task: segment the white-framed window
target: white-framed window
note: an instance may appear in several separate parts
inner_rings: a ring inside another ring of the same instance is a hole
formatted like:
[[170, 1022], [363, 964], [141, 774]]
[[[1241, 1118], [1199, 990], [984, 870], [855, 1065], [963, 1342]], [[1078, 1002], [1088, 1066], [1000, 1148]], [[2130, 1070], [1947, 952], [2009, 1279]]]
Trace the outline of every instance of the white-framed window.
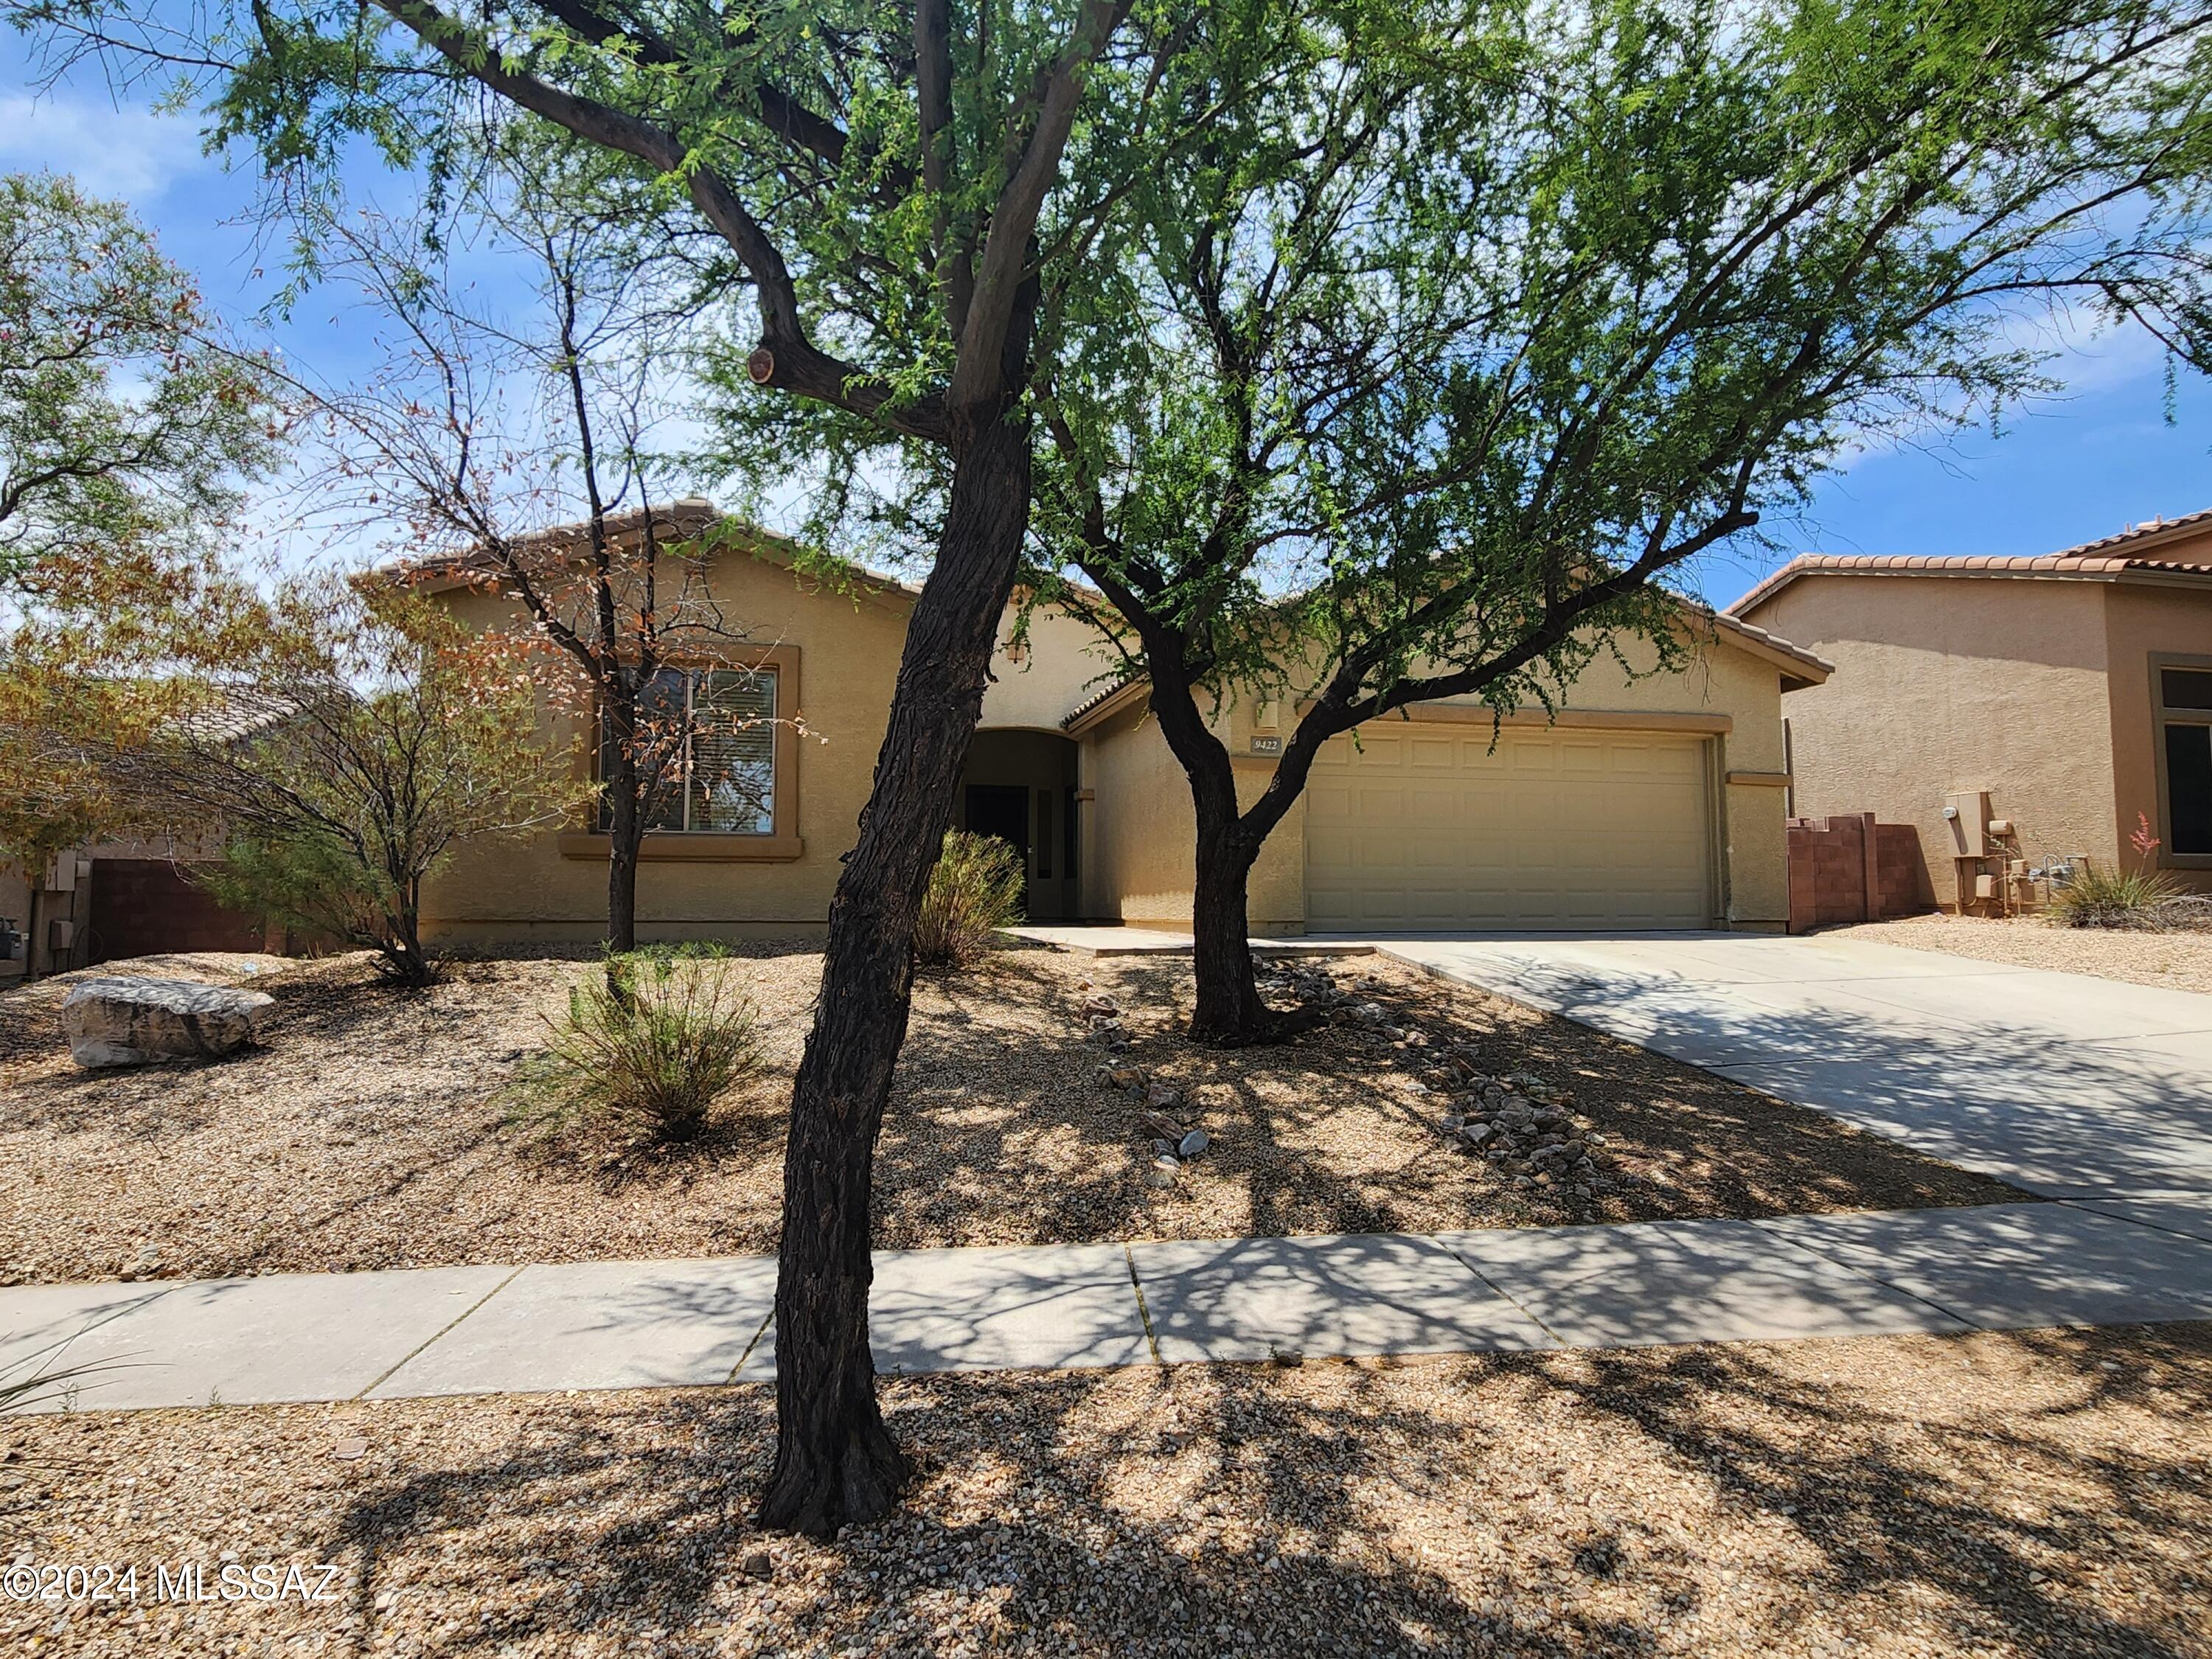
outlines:
[[[654, 832], [771, 836], [775, 823], [775, 763], [778, 677], [775, 668], [740, 671], [666, 668], [656, 672], [641, 694], [639, 718], [643, 731], [668, 732], [677, 749], [660, 797], [645, 828]], [[601, 732], [600, 776], [611, 772], [610, 738]], [[604, 831], [611, 823], [611, 806], [602, 800], [599, 827]]]
[[2164, 849], [2168, 861], [2212, 864], [2212, 661], [2201, 665], [2154, 664], [2155, 732], [2161, 801], [2164, 807]]

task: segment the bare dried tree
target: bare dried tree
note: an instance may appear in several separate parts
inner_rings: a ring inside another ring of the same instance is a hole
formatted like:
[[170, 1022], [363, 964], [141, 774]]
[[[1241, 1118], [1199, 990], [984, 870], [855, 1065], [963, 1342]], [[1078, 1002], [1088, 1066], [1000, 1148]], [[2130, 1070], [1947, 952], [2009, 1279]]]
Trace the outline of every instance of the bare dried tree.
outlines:
[[495, 254], [523, 262], [532, 300], [513, 321], [487, 306], [455, 264], [437, 228], [367, 214], [330, 227], [331, 275], [355, 280], [393, 332], [384, 362], [363, 386], [317, 394], [327, 460], [308, 486], [320, 514], [398, 526], [399, 550], [379, 567], [389, 580], [418, 586], [469, 586], [513, 598], [543, 649], [533, 660], [551, 709], [596, 735], [597, 821], [608, 842], [608, 945], [617, 953], [636, 947], [638, 866], [647, 833], [672, 820], [740, 827], [766, 817], [771, 806], [773, 726], [793, 721], [762, 693], [763, 660], [776, 641], [758, 640], [718, 601], [711, 573], [733, 534], [706, 501], [656, 500], [677, 471], [654, 442], [667, 414], [660, 395], [680, 371], [677, 335], [656, 295], [653, 260], [604, 219], [562, 205], [590, 199], [556, 155], [502, 146], [468, 191], [470, 219]]
[[561, 819], [574, 804], [540, 736], [536, 696], [516, 641], [471, 635], [441, 608], [414, 594], [322, 574], [279, 580], [267, 590], [241, 580], [213, 590], [193, 631], [178, 637], [174, 659], [198, 693], [185, 708], [107, 763], [117, 797], [133, 822], [195, 825], [224, 837], [227, 860], [203, 878], [224, 902], [376, 951], [389, 977], [410, 987], [429, 983], [436, 971], [421, 935], [423, 883], [457, 842], [526, 833]]

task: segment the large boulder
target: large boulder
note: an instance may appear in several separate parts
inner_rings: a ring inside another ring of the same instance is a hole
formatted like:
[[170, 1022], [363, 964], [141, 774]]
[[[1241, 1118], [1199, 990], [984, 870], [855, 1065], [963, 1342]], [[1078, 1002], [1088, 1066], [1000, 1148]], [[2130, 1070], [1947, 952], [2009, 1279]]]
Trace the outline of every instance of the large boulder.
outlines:
[[88, 1068], [133, 1065], [166, 1059], [215, 1057], [228, 1054], [253, 1042], [274, 999], [264, 994], [176, 980], [119, 975], [87, 979], [72, 988], [62, 1006], [62, 1024], [76, 1063]]

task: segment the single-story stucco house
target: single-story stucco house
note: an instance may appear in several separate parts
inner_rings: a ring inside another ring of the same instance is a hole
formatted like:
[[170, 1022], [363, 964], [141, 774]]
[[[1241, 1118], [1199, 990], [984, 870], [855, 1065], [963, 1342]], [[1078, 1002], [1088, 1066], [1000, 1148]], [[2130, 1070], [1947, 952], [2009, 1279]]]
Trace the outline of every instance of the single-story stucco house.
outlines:
[[2212, 511], [2137, 526], [2098, 542], [2036, 556], [1799, 556], [1729, 608], [1735, 618], [1784, 635], [1838, 666], [1833, 678], [1795, 687], [1786, 702], [1795, 812], [1808, 817], [1864, 813], [1917, 828], [1934, 903], [1975, 905], [1975, 879], [2002, 884], [2014, 860], [2036, 869], [2076, 856], [2127, 871], [2142, 864], [2130, 840], [2144, 821], [2160, 842], [2150, 862], [2184, 885], [2212, 891]]
[[[1272, 837], [1251, 878], [1255, 930], [1291, 936], [1310, 931], [1732, 927], [1779, 931], [1787, 917], [1782, 694], [1826, 679], [1827, 665], [1757, 627], [1685, 609], [1697, 652], [1685, 671], [1638, 678], [1603, 661], [1576, 685], [1556, 723], [1533, 709], [1508, 716], [1493, 748], [1491, 711], [1462, 702], [1424, 705], [1331, 742], [1301, 804]], [[915, 590], [886, 578], [830, 586], [801, 573], [776, 538], [729, 536], [706, 576], [723, 614], [746, 629], [747, 706], [787, 722], [754, 733], [760, 799], [698, 811], [646, 839], [639, 891], [641, 931], [653, 937], [784, 934], [820, 927], [872, 781]], [[956, 824], [1005, 836], [1024, 851], [1031, 919], [1187, 925], [1193, 884], [1193, 817], [1187, 783], [1148, 712], [1142, 683], [1124, 684], [1086, 623], [1042, 610], [1016, 647], [1012, 608], [955, 811]], [[580, 823], [523, 842], [463, 847], [426, 893], [426, 931], [457, 941], [592, 940], [604, 930], [605, 839]], [[1262, 787], [1293, 709], [1243, 699], [1223, 708], [1218, 726], [1252, 791]], [[408, 576], [479, 628], [520, 626], [518, 604], [465, 569], [416, 562]], [[697, 696], [732, 696], [727, 676], [698, 682]], [[577, 765], [587, 768], [596, 745], [570, 733]], [[687, 501], [672, 511], [711, 516], [708, 503]]]

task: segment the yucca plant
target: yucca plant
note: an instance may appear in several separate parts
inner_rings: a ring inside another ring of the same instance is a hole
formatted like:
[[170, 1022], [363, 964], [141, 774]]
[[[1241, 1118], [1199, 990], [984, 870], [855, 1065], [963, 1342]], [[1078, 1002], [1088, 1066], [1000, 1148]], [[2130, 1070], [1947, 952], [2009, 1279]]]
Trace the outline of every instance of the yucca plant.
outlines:
[[2148, 871], [2132, 872], [2090, 866], [2081, 871], [2053, 894], [2053, 915], [2061, 925], [2076, 927], [2157, 930], [2170, 925], [2167, 917], [2183, 895], [2176, 883], [2164, 873]]
[[73, 1401], [84, 1377], [126, 1366], [120, 1359], [65, 1365], [56, 1363], [68, 1345], [64, 1342], [54, 1343], [0, 1367], [0, 1416], [25, 1412], [52, 1401]]
[[550, 1079], [567, 1115], [609, 1116], [641, 1125], [655, 1139], [678, 1142], [694, 1138], [707, 1123], [714, 1102], [759, 1065], [757, 1010], [733, 984], [725, 951], [712, 945], [647, 948], [607, 957], [605, 971], [571, 988], [566, 1019], [552, 1025]]
[[916, 918], [914, 937], [915, 958], [924, 964], [963, 967], [974, 963], [988, 950], [993, 933], [1017, 921], [1023, 915], [1026, 881], [1022, 854], [1002, 838], [957, 830], [948, 832]]

